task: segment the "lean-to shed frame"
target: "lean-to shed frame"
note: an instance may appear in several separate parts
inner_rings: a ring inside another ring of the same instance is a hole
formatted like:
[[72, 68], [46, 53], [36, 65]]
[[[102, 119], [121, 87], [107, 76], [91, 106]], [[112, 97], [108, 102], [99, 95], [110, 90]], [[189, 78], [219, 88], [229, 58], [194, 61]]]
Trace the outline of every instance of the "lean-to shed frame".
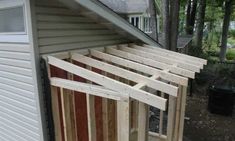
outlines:
[[[60, 87], [60, 94], [63, 104], [69, 103], [69, 101], [63, 101], [66, 94], [72, 94], [63, 89], [68, 89], [74, 91], [79, 91], [87, 94], [89, 98], [87, 102], [87, 106], [88, 130], [89, 140], [97, 140], [96, 132], [100, 128], [95, 124], [97, 116], [93, 112], [95, 111], [94, 100], [94, 96], [98, 96], [103, 98], [103, 100], [112, 99], [117, 101], [117, 118], [112, 122], [117, 122], [117, 129], [116, 133], [117, 137], [109, 137], [109, 127], [110, 121], [104, 122], [102, 126], [105, 127], [107, 133], [102, 136], [102, 140], [110, 140], [125, 141], [136, 140], [140, 141], [147, 140], [155, 140], [178, 141], [182, 140], [183, 136], [184, 116], [187, 90], [188, 78], [194, 78], [195, 73], [200, 71], [206, 63], [205, 60], [181, 54], [168, 51], [147, 45], [140, 46], [135, 44], [122, 44], [120, 45], [91, 49], [80, 50], [48, 55], [44, 56], [48, 64], [56, 67], [66, 71], [70, 74], [79, 76], [86, 79], [89, 82], [95, 82], [93, 84], [77, 82], [72, 79], [68, 80], [55, 77], [49, 77], [52, 88], [52, 99], [55, 94], [55, 87]], [[149, 105], [160, 109], [159, 130], [155, 133], [148, 131], [148, 119], [149, 115], [148, 110]], [[72, 132], [76, 132], [77, 128], [71, 128], [66, 125], [72, 119], [66, 118], [66, 107], [64, 104], [64, 112], [62, 109], [62, 118], [54, 120], [63, 120], [63, 125], [56, 130], [57, 139], [61, 141], [61, 131], [65, 134], [65, 140], [70, 140]], [[163, 112], [168, 108], [167, 121], [167, 130], [165, 134], [163, 132]], [[86, 65], [86, 68], [80, 67], [72, 62], [75, 61]], [[130, 105], [131, 101], [137, 103], [138, 108]], [[95, 72], [90, 68], [95, 68], [100, 70], [100, 72]], [[103, 112], [107, 114], [102, 114], [103, 118], [108, 115], [108, 111]], [[107, 76], [107, 73], [111, 74], [115, 77]], [[129, 111], [137, 112], [131, 115]], [[171, 55], [174, 59], [170, 59]], [[71, 61], [63, 61], [65, 59]], [[104, 107], [106, 103], [102, 103]], [[50, 69], [47, 70], [50, 74]], [[131, 125], [137, 124], [132, 127]], [[137, 123], [131, 123], [135, 121]]]
[[[107, 140], [111, 141], [132, 139], [135, 137], [142, 141], [148, 137], [148, 118], [148, 104], [161, 109], [160, 113], [177, 111], [175, 116], [167, 116], [173, 121], [178, 120], [173, 124], [168, 124], [168, 133], [159, 130], [159, 133], [149, 133], [149, 137], [171, 140], [181, 138], [183, 123], [180, 113], [184, 114], [185, 94], [180, 99], [180, 94], [186, 92], [187, 78], [194, 78], [195, 72], [199, 72], [207, 61], [161, 49], [161, 45], [133, 26], [96, 0], [1, 0], [0, 12], [4, 9], [10, 9], [17, 7], [22, 7], [25, 30], [21, 33], [0, 33], [0, 140], [7, 141], [43, 141], [52, 140], [55, 134], [56, 141], [71, 140], [87, 141], [92, 140], [102, 141]], [[49, 83], [46, 77], [47, 73], [40, 64], [41, 56], [43, 56], [48, 64]], [[131, 121], [131, 130], [128, 130], [128, 121]], [[164, 127], [164, 122], [160, 122], [160, 130]], [[70, 69], [64, 68], [61, 64], [72, 68]], [[16, 22], [12, 22], [6, 25], [18, 24]], [[177, 102], [177, 108], [172, 106]], [[165, 115], [161, 114], [161, 120]], [[93, 128], [97, 126], [103, 129]], [[87, 78], [78, 77], [82, 75]], [[75, 111], [71, 110], [75, 106]], [[67, 120], [73, 118], [77, 120]], [[84, 61], [75, 61], [75, 59]], [[47, 91], [49, 86], [51, 90]], [[2, 22], [8, 20], [0, 20]]]

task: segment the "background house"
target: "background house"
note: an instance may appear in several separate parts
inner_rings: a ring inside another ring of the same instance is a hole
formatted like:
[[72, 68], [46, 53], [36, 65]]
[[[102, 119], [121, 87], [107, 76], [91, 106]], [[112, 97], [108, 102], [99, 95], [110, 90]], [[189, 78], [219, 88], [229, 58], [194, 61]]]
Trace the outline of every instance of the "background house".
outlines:
[[[148, 34], [152, 33], [152, 30], [150, 24], [150, 17], [149, 0], [108, 0], [98, 0], [100, 1], [114, 11], [130, 22], [133, 25], [137, 27], [143, 31]], [[158, 4], [156, 4], [156, 8], [157, 24], [157, 31], [159, 31], [160, 12], [160, 8]]]

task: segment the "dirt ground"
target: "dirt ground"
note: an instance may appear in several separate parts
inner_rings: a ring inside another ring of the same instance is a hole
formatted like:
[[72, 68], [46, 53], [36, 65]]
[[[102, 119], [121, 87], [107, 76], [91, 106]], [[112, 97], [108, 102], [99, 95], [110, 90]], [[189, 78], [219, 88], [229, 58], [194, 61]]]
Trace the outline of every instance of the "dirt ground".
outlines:
[[224, 116], [213, 114], [212, 114], [207, 110], [208, 98], [205, 88], [200, 89], [202, 90], [196, 90], [196, 92], [194, 92], [192, 97], [187, 97], [186, 116], [185, 122], [184, 133], [185, 138], [184, 141], [235, 141], [235, 110], [234, 110], [232, 118], [231, 116]]

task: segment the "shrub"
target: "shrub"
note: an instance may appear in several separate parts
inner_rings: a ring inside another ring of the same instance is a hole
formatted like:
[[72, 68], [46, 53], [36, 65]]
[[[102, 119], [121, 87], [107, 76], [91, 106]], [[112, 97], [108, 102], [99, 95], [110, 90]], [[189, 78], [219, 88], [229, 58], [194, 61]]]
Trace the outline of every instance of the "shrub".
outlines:
[[235, 58], [235, 49], [228, 49], [227, 53], [226, 54], [226, 59], [229, 60], [234, 60]]

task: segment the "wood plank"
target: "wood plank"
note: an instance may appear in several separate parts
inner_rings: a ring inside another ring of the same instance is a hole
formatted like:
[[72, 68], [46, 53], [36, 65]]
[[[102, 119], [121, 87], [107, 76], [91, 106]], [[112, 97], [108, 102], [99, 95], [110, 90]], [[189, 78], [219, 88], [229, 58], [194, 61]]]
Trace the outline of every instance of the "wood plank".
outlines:
[[55, 136], [56, 141], [62, 141], [61, 130], [62, 128], [60, 122], [60, 118], [59, 111], [60, 113], [58, 106], [59, 102], [58, 104], [58, 92], [56, 87], [51, 87], [52, 101], [52, 111], [54, 124]]
[[131, 61], [118, 57], [108, 54], [95, 50], [91, 49], [90, 51], [92, 56], [93, 56], [100, 59], [106, 60], [106, 61], [114, 63], [128, 68], [140, 71], [147, 74], [154, 75], [159, 75], [160, 78], [168, 81], [176, 83], [182, 85], [187, 86], [188, 84], [188, 79], [184, 77], [179, 76], [165, 71], [150, 67], [146, 65], [142, 65], [142, 64]]
[[133, 89], [131, 86], [124, 84], [120, 82], [115, 81], [112, 79], [101, 75], [90, 71], [80, 67], [64, 61], [53, 57], [52, 56], [48, 56], [48, 63], [64, 70], [74, 74], [85, 78], [96, 83], [104, 86], [107, 88], [117, 91], [119, 91], [125, 95], [129, 96], [135, 99], [160, 109], [165, 110], [166, 106], [166, 100], [163, 98], [158, 97], [151, 94], [147, 92], [140, 90]]
[[118, 133], [117, 137], [118, 137], [117, 141], [129, 141], [130, 137], [130, 106], [129, 99], [129, 98], [122, 101], [118, 101], [117, 108], [117, 135]]
[[177, 96], [178, 89], [175, 87], [157, 80], [151, 79], [142, 75], [120, 68], [103, 62], [78, 54], [74, 54], [73, 53], [72, 58], [77, 61], [81, 61], [83, 63], [88, 65], [102, 70], [119, 76], [123, 78], [125, 78], [138, 83], [143, 82], [145, 82], [147, 86], [148, 86], [157, 90], [164, 92], [173, 96]]
[[200, 67], [198, 67], [198, 66], [183, 62], [179, 60], [172, 59], [164, 57], [151, 53], [137, 49], [128, 47], [121, 46], [123, 47], [120, 47], [120, 49], [129, 53], [130, 53], [143, 57], [147, 58], [163, 63], [170, 65], [175, 65], [180, 68], [195, 72], [200, 72]]
[[120, 93], [107, 89], [101, 86], [94, 85], [80, 82], [77, 82], [69, 80], [58, 78], [53, 77], [53, 78], [50, 79], [51, 85], [54, 86], [61, 87], [67, 89], [84, 93], [89, 93], [91, 95], [98, 96], [110, 99], [117, 100], [121, 100], [122, 98], [126, 98], [125, 96], [120, 94]]
[[204, 64], [201, 62], [188, 59], [183, 58], [179, 56], [173, 55], [173, 54], [160, 51], [145, 47], [136, 45], [131, 45], [131, 47], [132, 47], [139, 50], [145, 51], [151, 53], [153, 53], [157, 55], [165, 57], [170, 58], [177, 60], [179, 60], [183, 62], [190, 63], [188, 64], [193, 64], [200, 67], [202, 69]]
[[169, 69], [172, 73], [187, 77], [191, 78], [195, 78], [195, 74], [194, 72], [179, 68], [176, 67], [176, 66], [164, 64], [165, 63], [158, 62], [154, 60], [143, 57], [141, 57], [137, 55], [132, 54], [122, 51], [112, 48], [107, 48], [107, 53], [124, 58], [130, 60], [143, 64], [157, 68], [162, 69], [164, 70]]
[[183, 141], [183, 135], [184, 127], [185, 113], [186, 104], [187, 92], [187, 87], [183, 86], [181, 86], [182, 88], [182, 93], [181, 108], [180, 119], [179, 130], [178, 141]]
[[168, 112], [167, 127], [167, 141], [173, 141], [174, 129], [175, 114], [176, 110], [175, 107], [176, 109], [176, 98], [171, 96], [169, 96], [169, 101]]
[[196, 57], [191, 56], [175, 52], [170, 51], [162, 48], [152, 46], [145, 44], [144, 43], [144, 47], [148, 47], [153, 49], [156, 50], [163, 52], [169, 53], [176, 56], [180, 56], [182, 58], [193, 60], [200, 62], [202, 62], [205, 66], [207, 64], [207, 60]]

